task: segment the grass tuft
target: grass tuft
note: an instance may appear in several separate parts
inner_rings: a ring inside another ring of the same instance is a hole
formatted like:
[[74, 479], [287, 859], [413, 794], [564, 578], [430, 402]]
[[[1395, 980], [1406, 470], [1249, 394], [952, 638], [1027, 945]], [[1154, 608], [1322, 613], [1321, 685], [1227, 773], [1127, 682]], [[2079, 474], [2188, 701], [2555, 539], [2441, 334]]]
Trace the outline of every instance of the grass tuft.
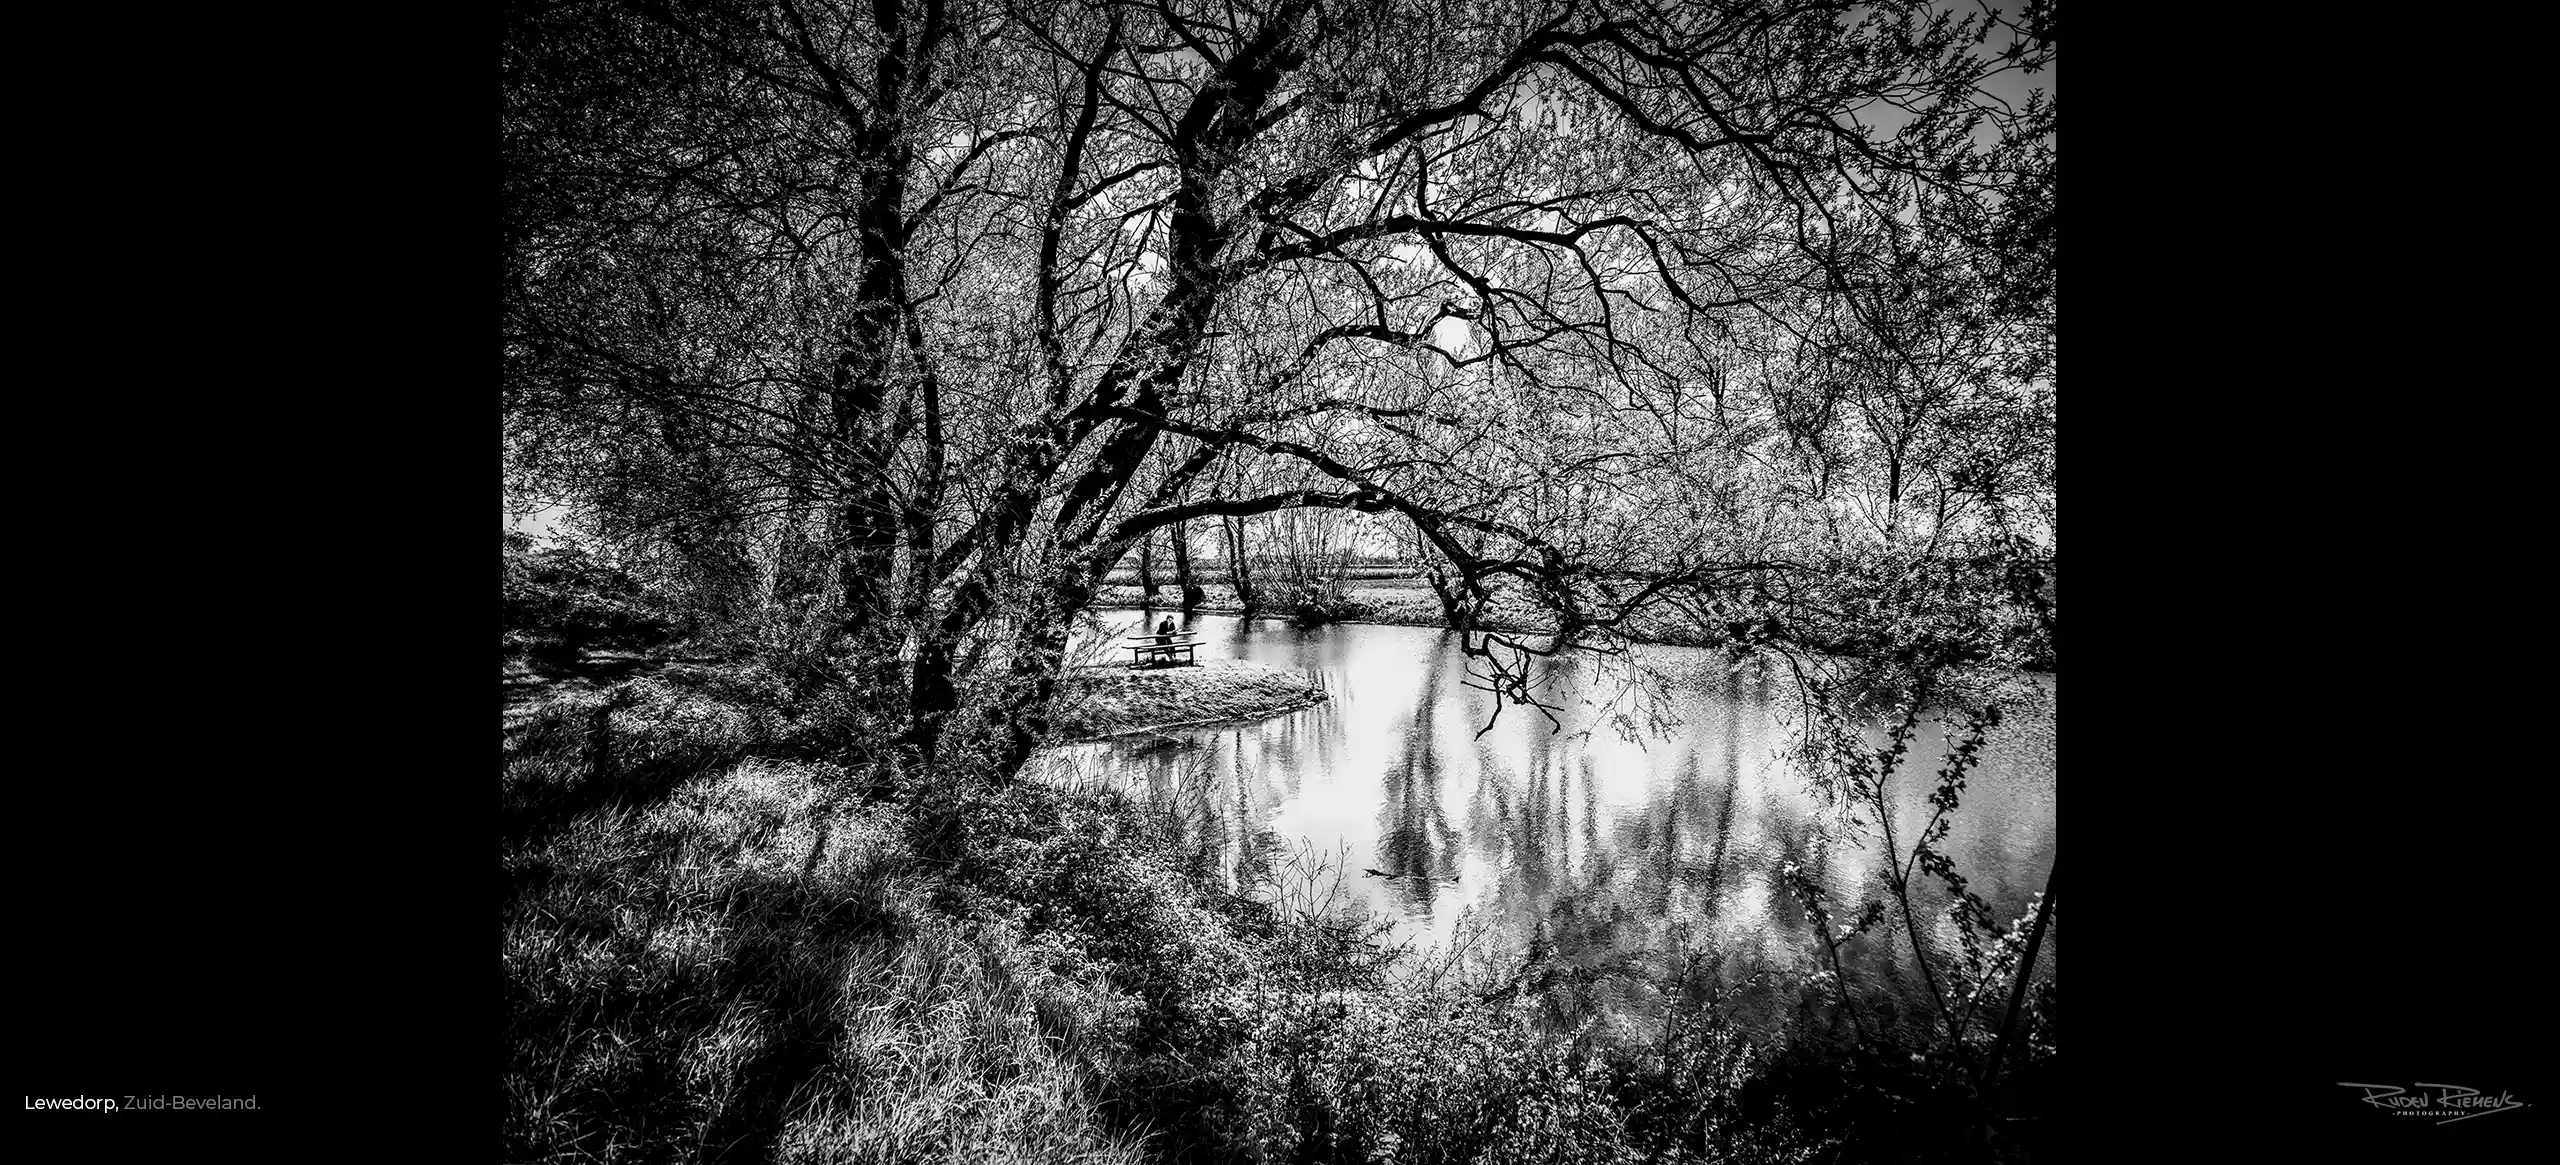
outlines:
[[[1783, 967], [1744, 993], [1690, 967], [1661, 982], [1563, 963], [1542, 949], [1428, 961], [1382, 946], [1383, 925], [1351, 908], [1341, 856], [1263, 844], [1230, 885], [1179, 804], [1141, 805], [1104, 784], [951, 786], [909, 804], [870, 799], [860, 775], [809, 759], [775, 759], [804, 729], [769, 709], [751, 676], [659, 677], [559, 697], [508, 735], [503, 954], [506, 984], [503, 1158], [513, 1161], [1097, 1162], [1204, 1161], [1516, 1162], [1797, 1162], [1836, 1150], [1858, 1129], [1885, 1130], [1898, 1160], [1958, 1159], [1927, 1147], [1966, 1116], [1929, 1078], [1873, 1058], [1852, 1062], [1757, 1020], [1814, 1012], [1818, 981]], [[2027, 1022], [2050, 1028], [2051, 998]]]

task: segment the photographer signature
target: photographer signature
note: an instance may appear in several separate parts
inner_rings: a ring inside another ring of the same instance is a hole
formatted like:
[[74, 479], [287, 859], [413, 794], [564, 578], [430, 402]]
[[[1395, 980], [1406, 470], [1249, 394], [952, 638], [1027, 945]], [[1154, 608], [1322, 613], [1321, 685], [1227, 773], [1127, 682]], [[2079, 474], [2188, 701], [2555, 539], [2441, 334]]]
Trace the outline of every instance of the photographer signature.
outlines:
[[2528, 1106], [2525, 1102], [2515, 1101], [2506, 1091], [2494, 1096], [2482, 1095], [2478, 1089], [2454, 1085], [2414, 1082], [2414, 1089], [2434, 1090], [2432, 1095], [2393, 1085], [2339, 1082], [2341, 1086], [2365, 1089], [2363, 1102], [2402, 1115], [2443, 1117], [2435, 1123], [2443, 1124]]

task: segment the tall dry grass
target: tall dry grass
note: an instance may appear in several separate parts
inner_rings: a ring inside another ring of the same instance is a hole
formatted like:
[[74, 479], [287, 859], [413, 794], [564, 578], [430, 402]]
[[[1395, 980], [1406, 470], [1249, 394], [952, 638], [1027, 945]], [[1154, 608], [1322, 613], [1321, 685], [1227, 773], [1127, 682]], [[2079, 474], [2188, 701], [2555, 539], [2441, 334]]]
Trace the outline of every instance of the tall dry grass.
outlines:
[[1139, 1162], [1136, 1139], [1098, 1121], [1085, 1031], [1103, 988], [1067, 973], [1039, 941], [1001, 919], [958, 920], [934, 908], [932, 878], [917, 861], [896, 810], [840, 802], [831, 791], [843, 776], [817, 765], [751, 761], [681, 787], [652, 809], [605, 808], [509, 856], [503, 951], [507, 983], [504, 1159], [512, 1160]]
[[1780, 1041], [1738, 1020], [1749, 1010], [1818, 1005], [1801, 975], [1762, 981], [1756, 1002], [1729, 997], [1716, 978], [1653, 985], [1662, 1004], [1632, 1029], [1593, 1001], [1613, 987], [1549, 951], [1397, 951], [1345, 890], [1348, 856], [1265, 840], [1253, 861], [1226, 862], [1189, 786], [1134, 798], [1097, 775], [1070, 789], [1027, 782], [914, 791], [903, 801], [873, 800], [860, 773], [762, 755], [808, 730], [756, 687], [640, 680], [546, 710], [509, 737], [502, 929], [506, 988], [503, 1159], [515, 1161], [1101, 1162], [1180, 1161], [1543, 1162], [1798, 1162], [1838, 1150], [1862, 1123], [1918, 1160], [1960, 1159], [1918, 1149], [1950, 1123], [1894, 1124], [1919, 1085], [1871, 1056], [1856, 1067], [1814, 1041]]

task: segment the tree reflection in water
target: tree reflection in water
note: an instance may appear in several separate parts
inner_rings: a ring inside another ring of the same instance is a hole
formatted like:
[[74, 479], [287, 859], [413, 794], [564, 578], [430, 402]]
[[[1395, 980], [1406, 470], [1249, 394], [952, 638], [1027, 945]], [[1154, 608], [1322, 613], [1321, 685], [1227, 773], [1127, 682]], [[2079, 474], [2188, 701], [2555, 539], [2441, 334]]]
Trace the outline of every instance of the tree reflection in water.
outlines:
[[[1490, 696], [1466, 686], [1453, 632], [1359, 624], [1310, 629], [1202, 615], [1204, 660], [1219, 654], [1313, 674], [1331, 694], [1326, 704], [1259, 723], [1173, 734], [1179, 744], [1074, 746], [1048, 754], [1051, 779], [1110, 781], [1195, 817], [1188, 826], [1235, 886], [1253, 883], [1284, 850], [1344, 854], [1353, 891], [1417, 947], [1451, 942], [1464, 915], [1488, 928], [1482, 945], [1521, 966], [1535, 953], [1546, 984], [1572, 1007], [1627, 1018], [1656, 1010], [1631, 981], [1677, 976], [1701, 948], [1720, 951], [1723, 977], [1815, 969], [1812, 932], [1776, 872], [1791, 860], [1812, 869], [1837, 902], [1853, 904], [1878, 892], [1876, 842], [1849, 833], [1783, 760], [1783, 678], [1714, 651], [1645, 648], [1646, 662], [1667, 672], [1675, 702], [1664, 737], [1623, 740], [1589, 704], [1606, 702], [1613, 677], [1588, 662], [1560, 656], [1545, 669], [1549, 690], [1567, 705], [1563, 730], [1511, 708], [1486, 732]], [[2013, 918], [2042, 884], [2053, 854], [2053, 758], [2049, 712], [2006, 720], [1974, 777], [1946, 849], [1996, 911]], [[1857, 939], [1842, 957], [1890, 982], [1910, 979], [1908, 946]], [[1919, 774], [1898, 780], [1894, 797], [1911, 825], [1925, 812], [1929, 780]], [[1943, 730], [1932, 724], [1914, 754], [1932, 762]]]

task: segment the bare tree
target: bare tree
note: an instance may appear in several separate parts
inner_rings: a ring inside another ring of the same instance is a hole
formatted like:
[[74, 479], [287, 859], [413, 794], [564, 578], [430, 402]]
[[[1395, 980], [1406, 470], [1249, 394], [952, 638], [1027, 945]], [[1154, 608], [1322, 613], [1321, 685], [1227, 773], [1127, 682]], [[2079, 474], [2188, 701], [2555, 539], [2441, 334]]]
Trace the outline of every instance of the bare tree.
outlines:
[[1186, 613], [1193, 611], [1203, 602], [1203, 590], [1195, 582], [1190, 554], [1188, 521], [1174, 523], [1170, 528], [1169, 535], [1175, 567], [1175, 577], [1180, 609]]
[[[674, 540], [705, 523], [817, 540], [836, 573], [834, 635], [848, 681], [894, 705], [900, 756], [1011, 773], [1043, 737], [1071, 620], [1130, 549], [1201, 518], [1221, 523], [1240, 599], [1253, 604], [1244, 523], [1310, 512], [1376, 513], [1406, 525], [1438, 569], [1452, 619], [1491, 687], [1528, 699], [1522, 658], [1575, 642], [1607, 645], [1652, 613], [1729, 614], [1771, 643], [1833, 643], [1876, 614], [1829, 611], [1822, 585], [1857, 548], [1826, 541], [1829, 479], [1884, 458], [1892, 514], [1915, 456], [1952, 467], [1922, 433], [2006, 431], [2011, 415], [1905, 405], [1901, 372], [1940, 359], [1900, 338], [1935, 325], [1878, 316], [1869, 257], [1898, 248], [1972, 256], [2024, 238], [1991, 203], [2032, 185], [2010, 140], [2042, 123], [1980, 99], [1979, 27], [1918, 4], [1512, 0], [1461, 6], [1378, 0], [691, 3], [570, 0], [510, 17], [507, 395], [515, 466], [570, 492], [627, 538]], [[1476, 625], [1497, 588], [1543, 605], [1561, 635], [1540, 641]], [[1867, 407], [1875, 444], [1843, 444], [1843, 401]], [[1980, 261], [2012, 290], [2032, 285], [2032, 262]], [[1883, 395], [1843, 397], [1826, 370], [1854, 368]], [[1903, 114], [1889, 136], [1860, 123], [1885, 106]], [[2043, 483], [2009, 478], [1993, 491], [2025, 497]]]

